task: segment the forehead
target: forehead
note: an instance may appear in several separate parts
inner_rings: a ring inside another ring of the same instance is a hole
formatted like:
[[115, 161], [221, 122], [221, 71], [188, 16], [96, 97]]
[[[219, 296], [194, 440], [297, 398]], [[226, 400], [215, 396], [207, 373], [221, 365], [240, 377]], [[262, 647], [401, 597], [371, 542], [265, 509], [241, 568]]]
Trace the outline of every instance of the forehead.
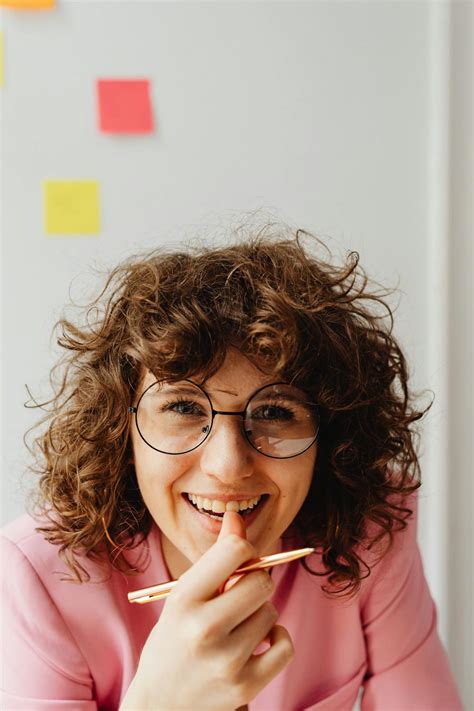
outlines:
[[223, 364], [219, 370], [208, 378], [203, 379], [198, 377], [194, 380], [211, 392], [218, 392], [235, 396], [240, 395], [246, 391], [251, 391], [270, 383], [274, 381], [274, 377], [264, 373], [244, 355], [234, 349], [230, 349], [227, 353]]
[[[213, 375], [206, 377], [201, 373], [197, 372], [188, 376], [188, 379], [198, 384], [210, 394], [218, 394], [225, 395], [231, 398], [244, 397], [263, 386], [275, 382], [275, 376], [263, 372], [248, 358], [239, 351], [232, 348], [227, 351], [222, 365]], [[150, 371], [146, 371], [142, 380], [142, 384], [145, 388], [157, 379]]]

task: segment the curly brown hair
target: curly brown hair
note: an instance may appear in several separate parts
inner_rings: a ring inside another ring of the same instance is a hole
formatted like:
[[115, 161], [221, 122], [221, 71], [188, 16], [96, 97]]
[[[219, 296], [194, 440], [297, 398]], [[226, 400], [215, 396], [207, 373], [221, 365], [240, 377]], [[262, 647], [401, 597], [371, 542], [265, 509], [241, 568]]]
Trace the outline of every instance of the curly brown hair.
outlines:
[[[309, 493], [287, 534], [301, 536], [304, 544], [321, 549], [325, 573], [311, 571], [303, 558], [301, 563], [311, 574], [328, 576], [329, 587], [321, 588], [329, 595], [353, 596], [371, 569], [359, 553], [388, 537], [387, 552], [393, 542], [393, 532], [406, 527], [406, 519], [413, 514], [406, 500], [421, 484], [413, 423], [421, 418], [433, 403], [423, 410], [413, 409], [405, 358], [393, 335], [393, 312], [384, 298], [394, 291], [371, 288], [356, 251], [349, 252], [343, 266], [332, 265], [330, 251], [320, 239], [302, 230], [289, 234], [283, 228], [277, 236], [261, 231], [224, 247], [188, 246], [181, 251], [159, 249], [129, 258], [109, 273], [102, 291], [87, 307], [81, 324], [62, 317], [54, 327], [60, 329], [58, 344], [66, 350], [53, 372], [61, 372], [54, 397], [33, 407], [51, 406], [38, 425], [48, 424], [29, 449], [37, 458], [31, 469], [40, 475], [34, 509], [48, 520], [38, 530], [55, 545], [77, 583], [91, 579], [78, 554], [133, 575], [141, 567], [130, 563], [125, 553], [146, 539], [153, 522], [140, 494], [131, 457], [129, 408], [145, 367], [159, 379], [178, 380], [199, 374], [208, 378], [221, 367], [228, 347], [236, 347], [264, 372], [309, 391], [320, 407], [320, 429], [315, 470]], [[319, 246], [327, 250], [329, 260], [315, 255]], [[306, 237], [312, 241], [312, 248], [302, 245]]]

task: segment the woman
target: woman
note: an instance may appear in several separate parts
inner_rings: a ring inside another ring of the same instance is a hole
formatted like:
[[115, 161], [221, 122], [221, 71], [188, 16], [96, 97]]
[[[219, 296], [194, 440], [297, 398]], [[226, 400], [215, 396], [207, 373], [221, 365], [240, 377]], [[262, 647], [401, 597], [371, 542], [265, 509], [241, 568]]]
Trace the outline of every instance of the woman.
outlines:
[[[110, 275], [100, 297], [89, 307], [83, 324], [62, 319], [59, 344], [67, 350], [63, 368], [42, 434], [36, 438], [40, 482], [34, 513], [6, 526], [2, 538], [8, 562], [5, 624], [8, 643], [3, 708], [54, 709], [266, 709], [274, 711], [351, 709], [362, 686], [362, 709], [462, 709], [436, 625], [436, 611], [425, 580], [416, 540], [416, 494], [421, 482], [412, 426], [427, 411], [412, 408], [405, 358], [391, 333], [392, 313], [380, 294], [373, 292], [354, 252], [340, 268], [302, 246], [302, 231], [293, 238], [252, 237], [225, 248], [199, 248], [173, 253], [160, 250], [123, 262]], [[315, 553], [298, 561], [237, 577], [231, 575], [248, 559], [305, 546], [315, 547]], [[140, 605], [129, 603], [127, 593], [178, 577], [179, 581], [167, 599]]]

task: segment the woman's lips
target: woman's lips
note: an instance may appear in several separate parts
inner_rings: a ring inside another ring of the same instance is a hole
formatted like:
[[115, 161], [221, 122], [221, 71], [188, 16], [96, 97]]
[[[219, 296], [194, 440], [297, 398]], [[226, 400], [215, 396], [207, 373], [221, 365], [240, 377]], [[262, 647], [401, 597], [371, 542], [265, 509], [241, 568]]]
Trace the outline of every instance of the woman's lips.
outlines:
[[[200, 512], [189, 500], [186, 494], [182, 494], [183, 499], [192, 513], [206, 529], [214, 533], [218, 534], [222, 525], [222, 517], [220, 520], [211, 518], [209, 515]], [[259, 503], [252, 511], [252, 512], [242, 517], [245, 522], [247, 528], [251, 525], [254, 520], [258, 517], [261, 511], [266, 505], [270, 495], [264, 494]]]

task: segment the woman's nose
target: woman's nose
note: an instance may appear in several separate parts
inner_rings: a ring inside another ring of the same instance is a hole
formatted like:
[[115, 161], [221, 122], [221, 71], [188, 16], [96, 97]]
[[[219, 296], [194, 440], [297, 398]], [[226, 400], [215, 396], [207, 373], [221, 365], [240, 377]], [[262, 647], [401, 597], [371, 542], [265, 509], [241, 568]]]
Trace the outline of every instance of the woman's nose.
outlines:
[[227, 483], [251, 476], [253, 472], [253, 458], [252, 449], [242, 431], [242, 417], [238, 415], [224, 415], [216, 414], [209, 436], [202, 446], [201, 459], [201, 469], [205, 473]]

